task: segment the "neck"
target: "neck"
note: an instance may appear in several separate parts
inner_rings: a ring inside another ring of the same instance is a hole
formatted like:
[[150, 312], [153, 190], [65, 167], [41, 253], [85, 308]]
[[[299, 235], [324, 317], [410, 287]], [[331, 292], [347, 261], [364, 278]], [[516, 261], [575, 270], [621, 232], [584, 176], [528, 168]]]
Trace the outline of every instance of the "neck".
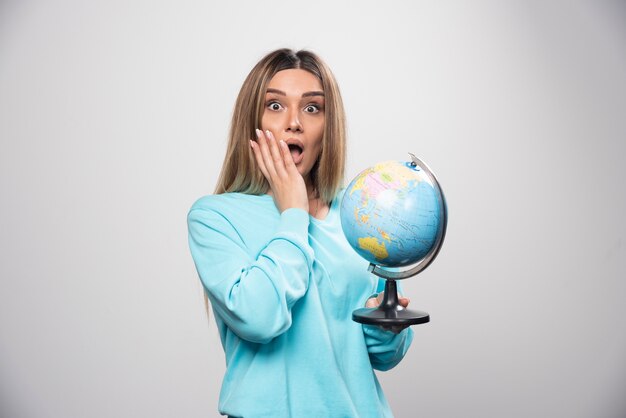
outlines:
[[319, 196], [316, 190], [308, 190], [309, 208], [309, 214], [314, 217], [321, 220], [325, 218], [329, 211], [329, 207]]

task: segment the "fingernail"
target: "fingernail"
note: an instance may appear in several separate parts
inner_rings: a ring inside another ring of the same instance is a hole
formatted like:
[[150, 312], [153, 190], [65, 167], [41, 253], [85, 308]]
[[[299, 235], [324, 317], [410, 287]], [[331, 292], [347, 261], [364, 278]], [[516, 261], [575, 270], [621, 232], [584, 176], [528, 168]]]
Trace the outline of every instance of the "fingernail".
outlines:
[[272, 136], [270, 131], [268, 130], [266, 130], [266, 134], [268, 138], [269, 137]]
[[250, 145], [253, 149], [254, 147], [254, 142], [251, 140], [249, 140]]
[[257, 129], [255, 129], [257, 138], [260, 138], [261, 134], [261, 130]]

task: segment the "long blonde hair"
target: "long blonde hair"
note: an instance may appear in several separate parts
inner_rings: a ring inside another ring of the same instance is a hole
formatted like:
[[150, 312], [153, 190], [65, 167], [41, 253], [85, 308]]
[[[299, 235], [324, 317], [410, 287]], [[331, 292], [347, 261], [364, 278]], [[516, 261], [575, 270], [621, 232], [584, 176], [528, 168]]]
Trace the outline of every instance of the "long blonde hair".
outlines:
[[215, 191], [216, 195], [227, 192], [240, 192], [250, 194], [262, 194], [268, 192], [269, 184], [258, 167], [248, 141], [255, 137], [255, 128], [261, 128], [261, 119], [263, 115], [265, 96], [268, 83], [277, 72], [288, 69], [303, 69], [315, 75], [321, 82], [325, 97], [325, 123], [320, 156], [311, 171], [311, 178], [314, 190], [325, 203], [330, 204], [342, 185], [344, 177], [346, 148], [345, 115], [341, 95], [336, 81], [330, 69], [316, 54], [305, 50], [295, 51], [288, 49], [278, 49], [268, 54], [259, 61], [247, 76], [238, 95], [234, 108], [225, 158]]

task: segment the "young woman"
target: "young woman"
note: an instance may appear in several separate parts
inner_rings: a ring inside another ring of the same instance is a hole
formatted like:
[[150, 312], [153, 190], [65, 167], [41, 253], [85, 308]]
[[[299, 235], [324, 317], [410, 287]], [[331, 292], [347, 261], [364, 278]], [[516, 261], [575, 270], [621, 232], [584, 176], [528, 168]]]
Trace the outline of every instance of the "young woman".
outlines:
[[[383, 282], [367, 271], [368, 263], [355, 253], [343, 236], [338, 214], [345, 163], [345, 130], [343, 105], [337, 84], [329, 68], [312, 52], [281, 49], [266, 55], [248, 74], [236, 101], [227, 152], [215, 195], [205, 196], [193, 204], [188, 216], [190, 249], [198, 272], [212, 307], [226, 357], [226, 370], [219, 401], [219, 412], [228, 416], [249, 418], [264, 417], [392, 417], [391, 411], [373, 371], [391, 369], [402, 359], [412, 340], [411, 329], [392, 331], [356, 323], [351, 318], [352, 310], [365, 306], [375, 306], [379, 300], [372, 294], [383, 289]], [[402, 298], [401, 303], [406, 306], [409, 299]]]

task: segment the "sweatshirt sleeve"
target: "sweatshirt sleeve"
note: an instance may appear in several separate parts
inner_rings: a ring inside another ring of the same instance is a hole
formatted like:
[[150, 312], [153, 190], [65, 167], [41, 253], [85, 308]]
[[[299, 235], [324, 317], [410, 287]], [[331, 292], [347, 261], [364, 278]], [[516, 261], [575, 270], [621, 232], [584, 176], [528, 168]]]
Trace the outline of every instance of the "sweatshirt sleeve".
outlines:
[[396, 334], [390, 331], [387, 331], [377, 326], [369, 325], [363, 325], [363, 330], [371, 364], [374, 369], [382, 371], [386, 371], [396, 366], [402, 359], [406, 353], [413, 339], [413, 330], [409, 327]]
[[215, 312], [233, 332], [243, 339], [257, 343], [266, 343], [287, 330], [292, 323], [291, 308], [306, 292], [313, 261], [313, 251], [308, 242], [309, 216], [304, 210], [292, 208], [284, 211], [280, 216], [278, 227], [270, 240], [257, 256], [250, 254], [230, 221], [218, 211], [210, 208], [192, 207], [188, 216], [189, 244], [196, 268]]

